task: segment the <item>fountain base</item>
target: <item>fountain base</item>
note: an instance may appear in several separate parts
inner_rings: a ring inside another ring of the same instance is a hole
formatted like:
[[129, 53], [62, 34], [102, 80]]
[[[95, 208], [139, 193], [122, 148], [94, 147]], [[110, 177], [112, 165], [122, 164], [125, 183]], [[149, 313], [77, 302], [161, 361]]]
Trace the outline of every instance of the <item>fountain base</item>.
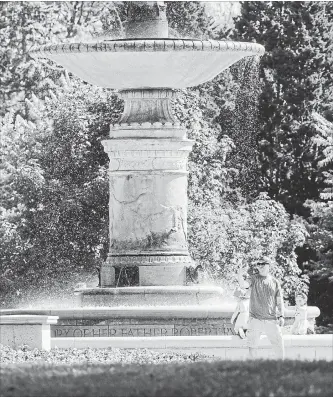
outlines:
[[[242, 360], [248, 357], [247, 341], [242, 339], [235, 334], [233, 326], [230, 322], [231, 315], [234, 309], [234, 304], [228, 305], [224, 303], [218, 306], [207, 305], [181, 306], [131, 306], [60, 309], [23, 309], [1, 310], [0, 322], [8, 324], [12, 323], [19, 324], [23, 329], [28, 318], [34, 317], [35, 324], [38, 317], [59, 318], [57, 324], [50, 324], [51, 331], [48, 335], [48, 344], [53, 348], [120, 348], [133, 349], [142, 348], [169, 353], [174, 352], [188, 354], [197, 354], [198, 352], [228, 360]], [[326, 360], [333, 360], [332, 352], [333, 342], [333, 335], [290, 335], [287, 331], [284, 336], [287, 359]], [[263, 336], [260, 342], [258, 353], [258, 358], [274, 358], [272, 349], [267, 337]], [[286, 311], [286, 323], [287, 327], [294, 322], [295, 308], [290, 307]], [[320, 311], [314, 307], [308, 307], [308, 317], [313, 321]], [[13, 348], [18, 348], [14, 337]], [[27, 343], [28, 339], [21, 342]]]
[[78, 300], [78, 305], [82, 307], [106, 307], [129, 306], [138, 306], [143, 307], [150, 306], [181, 306], [196, 305], [200, 306], [209, 304], [218, 307], [222, 307], [223, 303], [223, 291], [221, 287], [207, 286], [141, 286], [137, 287], [100, 288], [83, 288], [75, 290]]
[[[185, 255], [176, 257], [174, 256], [170, 257], [173, 259], [177, 258], [178, 262], [174, 260], [168, 264], [168, 256], [162, 257], [144, 257], [140, 256], [134, 257], [124, 257], [124, 262], [114, 263], [116, 262], [113, 257], [112, 260], [108, 259], [101, 267], [101, 287], [115, 287], [127, 285], [154, 286], [158, 285], [163, 286], [182, 286], [186, 285], [186, 269], [191, 263], [191, 258]], [[136, 269], [137, 274], [135, 282], [128, 277], [127, 272], [132, 273], [132, 279]], [[153, 263], [154, 258], [158, 258], [159, 262], [155, 260]]]

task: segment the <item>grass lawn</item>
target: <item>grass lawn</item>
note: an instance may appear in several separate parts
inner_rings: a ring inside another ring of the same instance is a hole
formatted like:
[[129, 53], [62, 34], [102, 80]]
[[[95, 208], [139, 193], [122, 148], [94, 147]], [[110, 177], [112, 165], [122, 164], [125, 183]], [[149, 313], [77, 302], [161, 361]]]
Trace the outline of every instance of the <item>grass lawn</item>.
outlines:
[[126, 364], [94, 363], [88, 362], [69, 364], [51, 364], [43, 362], [10, 364], [2, 364], [0, 371], [1, 375], [0, 392], [1, 397], [59, 397], [96, 396], [129, 397], [135, 396], [146, 397], [192, 397], [219, 396], [242, 397], [246, 396], [257, 397], [300, 397], [304, 396], [331, 397], [333, 388], [333, 374], [332, 363], [322, 361], [316, 362], [287, 361], [283, 362], [270, 361], [242, 362], [202, 361], [200, 362], [173, 362], [166, 364]]

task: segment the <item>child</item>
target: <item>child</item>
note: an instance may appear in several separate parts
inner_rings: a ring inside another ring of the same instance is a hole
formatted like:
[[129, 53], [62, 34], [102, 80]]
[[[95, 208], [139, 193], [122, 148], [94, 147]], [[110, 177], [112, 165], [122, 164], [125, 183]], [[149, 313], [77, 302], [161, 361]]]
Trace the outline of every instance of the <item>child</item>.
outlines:
[[301, 335], [306, 335], [309, 327], [307, 316], [307, 297], [304, 293], [300, 292], [298, 293], [297, 293], [295, 297], [296, 305], [295, 320], [292, 326], [291, 331], [292, 334]]
[[237, 305], [235, 310], [231, 318], [232, 325], [235, 321], [234, 328], [235, 332], [243, 339], [246, 337], [245, 330], [247, 329], [247, 325], [249, 317], [249, 288], [248, 283], [245, 282], [244, 289], [236, 288], [234, 295], [237, 299]]

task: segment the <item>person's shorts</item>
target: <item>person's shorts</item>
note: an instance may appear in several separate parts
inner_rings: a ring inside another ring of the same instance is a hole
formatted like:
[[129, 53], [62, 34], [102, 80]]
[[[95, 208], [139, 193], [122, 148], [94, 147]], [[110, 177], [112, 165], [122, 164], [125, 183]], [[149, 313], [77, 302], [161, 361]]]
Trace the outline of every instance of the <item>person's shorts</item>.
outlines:
[[257, 348], [262, 334], [267, 335], [268, 338], [273, 346], [280, 346], [283, 344], [283, 340], [281, 331], [281, 327], [278, 324], [278, 320], [261, 320], [253, 318], [250, 318], [248, 323], [247, 338], [249, 348]]

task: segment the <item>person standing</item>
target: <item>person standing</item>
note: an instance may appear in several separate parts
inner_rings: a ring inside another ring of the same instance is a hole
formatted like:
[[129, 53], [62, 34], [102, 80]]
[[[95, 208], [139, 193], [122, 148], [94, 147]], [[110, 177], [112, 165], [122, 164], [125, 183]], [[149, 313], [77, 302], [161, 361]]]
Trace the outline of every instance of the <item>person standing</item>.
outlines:
[[246, 331], [248, 327], [249, 313], [249, 288], [248, 285], [246, 289], [237, 288], [234, 293], [234, 297], [236, 297], [237, 301], [237, 305], [233, 314], [230, 321], [232, 325], [234, 322], [234, 329], [235, 333], [239, 335], [243, 340], [246, 336]]
[[306, 335], [309, 327], [307, 316], [307, 295], [301, 292], [297, 292], [295, 299], [296, 302], [295, 307], [296, 307], [295, 314], [295, 320], [292, 326], [291, 331], [292, 334], [301, 335]]
[[[271, 263], [268, 258], [263, 258], [255, 264], [258, 270], [258, 274], [251, 276], [247, 280], [250, 287], [250, 297], [249, 318], [247, 335], [249, 352], [250, 358], [256, 358], [257, 352], [261, 334], [266, 334], [272, 345], [276, 358], [284, 360], [284, 343], [281, 330], [284, 324], [284, 308], [282, 291], [280, 284], [277, 279], [270, 274], [270, 267]], [[238, 281], [242, 289], [245, 284], [244, 276], [244, 272], [241, 268], [238, 274]]]

